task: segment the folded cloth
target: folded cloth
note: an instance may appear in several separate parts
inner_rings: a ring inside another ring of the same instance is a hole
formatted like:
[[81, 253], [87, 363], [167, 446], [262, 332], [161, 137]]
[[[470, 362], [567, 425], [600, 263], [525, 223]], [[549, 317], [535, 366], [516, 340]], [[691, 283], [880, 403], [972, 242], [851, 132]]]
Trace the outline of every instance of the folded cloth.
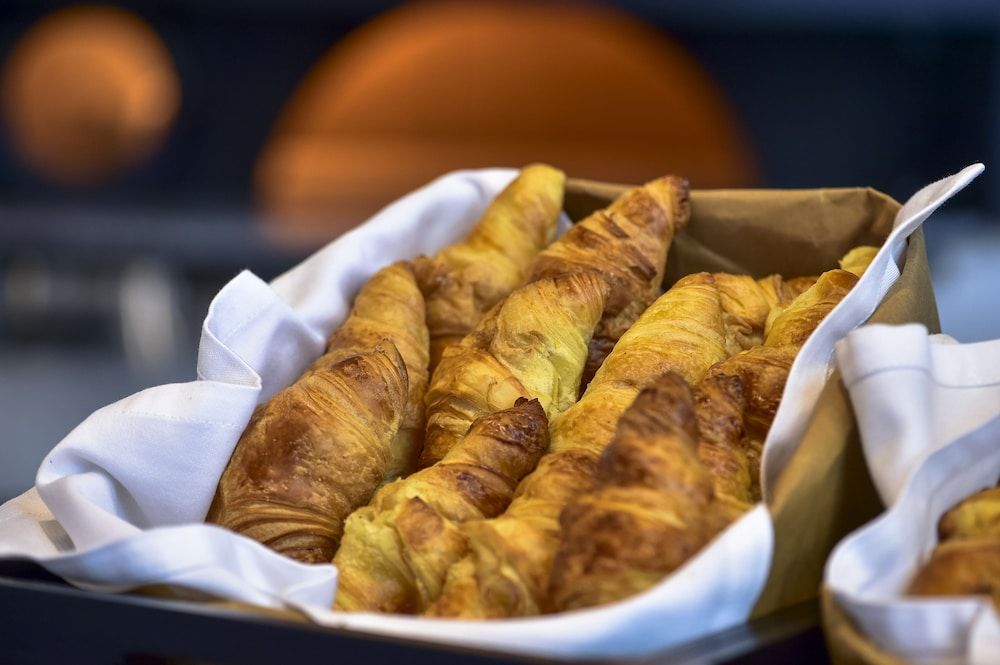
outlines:
[[449, 175], [383, 210], [363, 227], [344, 235], [269, 285], [247, 271], [236, 276], [213, 300], [203, 326], [195, 381], [150, 388], [97, 411], [66, 436], [43, 460], [33, 489], [0, 507], [0, 556], [31, 559], [80, 586], [117, 591], [152, 584], [174, 584], [226, 598], [276, 607], [302, 603], [330, 606], [337, 582], [333, 565], [307, 566], [283, 557], [253, 541], [214, 526], [202, 524], [222, 472], [255, 406], [294, 380], [321, 351], [328, 333], [346, 317], [355, 291], [380, 267], [421, 252], [431, 252], [463, 235], [498, 191], [512, 179], [514, 171], [498, 169]]
[[984, 170], [983, 164], [974, 164], [954, 175], [935, 182], [918, 191], [906, 202], [897, 214], [892, 231], [854, 288], [819, 325], [800, 350], [787, 380], [784, 395], [794, 395], [797, 408], [779, 408], [769, 432], [763, 454], [762, 487], [766, 501], [772, 499], [773, 483], [781, 474], [795, 450], [828, 376], [834, 345], [848, 333], [869, 318], [900, 275], [900, 262], [905, 251], [906, 239], [939, 207]]
[[[767, 579], [773, 545], [771, 518], [763, 504], [746, 513], [686, 565], [652, 589], [620, 603], [567, 614], [523, 620], [475, 622], [340, 613], [329, 611], [337, 579], [332, 565], [308, 566], [291, 561], [244, 537], [202, 523], [219, 478], [254, 407], [291, 382], [320, 351], [327, 335], [345, 318], [354, 294], [375, 271], [397, 260], [433, 252], [465, 235], [491, 200], [517, 173], [510, 168], [452, 173], [396, 202], [269, 284], [244, 271], [216, 295], [203, 326], [196, 381], [152, 388], [97, 411], [60, 442], [41, 464], [34, 489], [0, 507], [0, 557], [31, 559], [79, 586], [117, 591], [153, 584], [171, 584], [234, 600], [299, 610], [321, 624], [539, 655], [599, 658], [641, 656], [746, 620]], [[791, 372], [784, 401], [765, 446], [764, 486], [773, 483], [795, 446], [826, 377], [835, 340], [867, 319], [897, 277], [907, 237], [940, 205], [982, 171], [979, 164], [920, 190], [897, 215], [895, 228], [862, 279], [810, 338]]]
[[1000, 340], [961, 345], [946, 336], [928, 334], [923, 325], [867, 326], [849, 334], [837, 347], [837, 359], [858, 420], [866, 462], [880, 494], [889, 509], [880, 517], [841, 541], [826, 565], [825, 584], [838, 604], [879, 648], [914, 662], [959, 662], [996, 663], [1000, 652], [1000, 619], [988, 597], [920, 599], [904, 595], [911, 580], [937, 543], [937, 523], [944, 512], [974, 492], [998, 484], [1000, 466]]

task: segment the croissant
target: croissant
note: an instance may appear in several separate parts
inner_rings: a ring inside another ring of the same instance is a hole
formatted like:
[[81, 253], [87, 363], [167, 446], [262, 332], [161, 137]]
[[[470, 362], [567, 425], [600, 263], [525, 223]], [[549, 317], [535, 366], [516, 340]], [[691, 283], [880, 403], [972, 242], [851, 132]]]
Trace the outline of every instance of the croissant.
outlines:
[[581, 374], [587, 357], [589, 340], [604, 308], [606, 283], [594, 272], [576, 272], [537, 281], [520, 288], [492, 310], [476, 328], [459, 343], [448, 348], [432, 378], [426, 395], [427, 417], [426, 439], [420, 461], [423, 467], [436, 463], [458, 442], [477, 418], [512, 406], [519, 397], [538, 398], [550, 419], [575, 402]]
[[939, 522], [939, 543], [926, 563], [911, 582], [909, 594], [921, 596], [949, 596], [983, 594], [990, 595], [993, 603], [1000, 609], [1000, 488], [991, 488], [972, 495], [947, 512]]
[[222, 475], [207, 520], [252, 538], [279, 552], [306, 563], [329, 563], [341, 536], [344, 521], [355, 508], [366, 503], [383, 478], [388, 461], [391, 444], [401, 422], [407, 395], [407, 378], [404, 360], [391, 342], [384, 342], [372, 351], [355, 355], [310, 373], [277, 394], [255, 411]]
[[774, 319], [765, 339], [765, 346], [776, 347], [787, 345], [801, 346], [826, 316], [854, 286], [858, 279], [857, 274], [841, 269], [835, 269], [823, 273], [815, 283], [792, 302]]
[[540, 253], [534, 264], [531, 280], [584, 269], [595, 269], [609, 283], [609, 293], [604, 314], [590, 342], [588, 358], [580, 386], [584, 389], [617, 341], [659, 294], [669, 248], [675, 235], [685, 227], [690, 217], [689, 188], [686, 180], [673, 176], [666, 176], [625, 192], [608, 207], [595, 212], [569, 229], [554, 243]]
[[853, 273], [859, 277], [862, 275], [872, 261], [879, 250], [879, 247], [869, 246], [859, 246], [854, 248], [844, 255], [839, 262], [840, 268]]
[[705, 378], [694, 391], [695, 413], [698, 426], [697, 454], [700, 461], [713, 480], [716, 498], [727, 503], [737, 516], [758, 500], [750, 460], [750, 454], [745, 443], [744, 412], [746, 408], [746, 395], [742, 381], [736, 376], [712, 375]]
[[939, 536], [941, 541], [964, 539], [974, 539], [981, 538], [1000, 539], [1000, 488], [994, 487], [979, 492], [966, 499], [943, 515], [939, 523]]
[[565, 177], [561, 171], [549, 166], [538, 164], [528, 166], [495, 198], [469, 235], [463, 241], [445, 248], [432, 257], [418, 257], [414, 262], [418, 280], [426, 298], [427, 320], [430, 334], [431, 374], [437, 366], [446, 347], [459, 341], [474, 328], [488, 310], [517, 287], [525, 283], [532, 264], [540, 250], [555, 239], [558, 216], [562, 208]]
[[728, 374], [740, 377], [750, 396], [748, 407], [748, 426], [759, 435], [765, 435], [776, 410], [788, 371], [800, 348], [819, 324], [850, 290], [858, 280], [857, 274], [841, 269], [835, 269], [823, 273], [816, 282], [797, 297], [772, 320], [764, 344], [733, 356], [711, 370], [713, 374]]
[[691, 558], [727, 524], [725, 513], [714, 499], [712, 480], [699, 461], [696, 446], [698, 432], [691, 393], [686, 382], [676, 373], [668, 373], [643, 390], [619, 421], [616, 435], [600, 462], [594, 489], [578, 496], [561, 512], [562, 536], [550, 578], [551, 609], [562, 611], [610, 603], [647, 589]]
[[[768, 299], [771, 304], [765, 323], [762, 336], [754, 340], [754, 344], [747, 348], [763, 344], [772, 327], [774, 321], [794, 299], [810, 288], [818, 280], [817, 276], [795, 278], [791, 280], [782, 280], [781, 291], [772, 298], [769, 293]], [[766, 289], [771, 289], [769, 284]]]
[[312, 364], [308, 371], [313, 372], [370, 349], [384, 339], [391, 340], [405, 361], [409, 387], [402, 422], [392, 443], [385, 481], [407, 475], [415, 469], [423, 441], [424, 425], [424, 399], [428, 378], [428, 333], [425, 318], [424, 300], [415, 280], [411, 263], [398, 262], [380, 270], [364, 285], [357, 295], [350, 315], [330, 336], [325, 353]]
[[456, 526], [467, 520], [495, 516], [508, 506], [518, 481], [533, 468], [548, 445], [548, 423], [539, 401], [519, 398], [513, 407], [477, 419], [467, 434], [439, 463], [380, 489], [369, 505], [354, 512], [347, 520], [344, 537], [334, 560], [340, 571], [335, 608], [348, 611], [420, 612], [439, 594], [448, 567], [465, 554], [465, 540]]
[[[759, 471], [763, 444], [777, 411], [789, 372], [800, 348], [827, 314], [837, 305], [858, 280], [857, 274], [841, 269], [835, 269], [823, 273], [816, 282], [783, 308], [771, 320], [764, 344], [736, 354], [712, 367], [709, 373], [714, 376], [736, 376], [741, 380], [747, 398], [744, 419], [746, 432], [741, 453], [746, 456], [752, 483], [752, 499], [759, 499]], [[864, 271], [859, 262], [854, 269]]]
[[559, 541], [559, 515], [565, 504], [591, 484], [599, 457], [614, 435], [617, 421], [642, 388], [670, 369], [693, 383], [701, 379], [712, 365], [727, 356], [719, 290], [712, 274], [700, 273], [684, 277], [651, 305], [617, 343], [578, 402], [550, 421], [551, 445], [535, 471], [522, 480], [508, 509], [497, 519], [466, 522], [463, 528], [470, 550], [470, 554], [450, 568], [441, 597], [427, 610], [430, 615], [475, 618], [526, 616], [540, 613], [545, 604], [549, 573]]
[[779, 275], [775, 274], [756, 280], [750, 276], [715, 272], [714, 276], [722, 298], [723, 316], [728, 335], [727, 347], [731, 354], [757, 346], [763, 343], [769, 319], [775, 311], [783, 309], [814, 282], [816, 278], [797, 278], [793, 280], [785, 280]]

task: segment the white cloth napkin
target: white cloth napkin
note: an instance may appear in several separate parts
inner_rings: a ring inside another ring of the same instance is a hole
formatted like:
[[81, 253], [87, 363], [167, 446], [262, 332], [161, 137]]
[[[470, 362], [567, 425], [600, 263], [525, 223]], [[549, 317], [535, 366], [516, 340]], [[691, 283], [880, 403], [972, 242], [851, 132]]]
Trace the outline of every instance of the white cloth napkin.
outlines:
[[837, 347], [838, 361], [858, 419], [866, 461], [888, 512], [840, 542], [826, 565], [825, 582], [839, 604], [879, 647], [915, 662], [1000, 663], [1000, 623], [991, 603], [984, 598], [920, 599], [905, 596], [906, 588], [937, 542], [937, 522], [946, 510], [976, 491], [996, 485], [1000, 471], [1000, 340], [964, 345], [942, 335], [929, 336], [922, 325], [899, 326], [870, 325], [853, 332]]
[[[319, 623], [500, 650], [564, 657], [638, 657], [746, 620], [765, 583], [772, 553], [772, 528], [766, 508], [760, 504], [734, 524], [688, 564], [648, 592], [607, 607], [549, 617], [499, 622], [465, 622], [330, 612], [337, 577], [332, 565], [307, 566], [291, 561], [245, 538], [202, 523], [219, 477], [255, 405], [292, 381], [321, 349], [325, 336], [345, 318], [353, 294], [376, 270], [396, 260], [434, 251], [465, 235], [493, 196], [516, 175], [511, 169], [451, 173], [396, 202], [268, 285], [245, 271], [218, 293], [203, 325], [196, 381], [152, 388], [97, 411], [60, 442], [44, 460], [34, 489], [0, 507], [0, 557], [29, 558], [80, 586], [118, 591], [148, 584], [174, 584], [241, 601], [300, 610]], [[865, 277], [811, 338], [792, 372], [785, 399], [765, 448], [764, 484], [774, 480], [789, 455], [826, 376], [834, 340], [866, 319], [899, 273], [898, 265], [906, 237], [940, 204], [979, 173], [978, 165], [919, 192], [901, 211], [897, 227]]]
[[[963, 189], [984, 170], [983, 164], [974, 164], [953, 175], [926, 186], [911, 197], [897, 213], [892, 231], [855, 287], [820, 324], [801, 349], [787, 380], [784, 396], [794, 396], [794, 400], [784, 399], [775, 417], [764, 448], [762, 463], [763, 471], [762, 484], [765, 500], [770, 501], [774, 484], [795, 451], [807, 425], [816, 402], [829, 374], [834, 345], [849, 332], [868, 320], [900, 275], [907, 239], [931, 214], [955, 194]], [[794, 408], [785, 402], [794, 402]]]

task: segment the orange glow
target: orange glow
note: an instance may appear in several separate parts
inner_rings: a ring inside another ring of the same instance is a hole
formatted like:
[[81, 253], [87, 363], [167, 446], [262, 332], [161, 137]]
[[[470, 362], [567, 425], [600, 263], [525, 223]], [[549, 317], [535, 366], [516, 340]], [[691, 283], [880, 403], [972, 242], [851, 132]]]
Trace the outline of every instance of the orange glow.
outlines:
[[40, 175], [60, 184], [87, 185], [104, 181], [114, 173], [145, 158], [161, 143], [180, 105], [180, 86], [169, 52], [154, 31], [138, 17], [117, 9], [100, 6], [80, 6], [56, 12], [39, 21], [18, 43], [7, 62], [3, 76], [3, 110], [14, 147], [26, 163]]
[[257, 165], [257, 187], [263, 205], [284, 218], [322, 218], [337, 226], [355, 222], [392, 199], [446, 171], [458, 168], [551, 162], [574, 176], [625, 182], [641, 182], [669, 172], [685, 173], [697, 187], [746, 186], [756, 182], [752, 154], [729, 108], [709, 78], [687, 52], [659, 32], [618, 11], [591, 5], [535, 3], [447, 1], [411, 3], [382, 15], [338, 44], [315, 66], [288, 103]]

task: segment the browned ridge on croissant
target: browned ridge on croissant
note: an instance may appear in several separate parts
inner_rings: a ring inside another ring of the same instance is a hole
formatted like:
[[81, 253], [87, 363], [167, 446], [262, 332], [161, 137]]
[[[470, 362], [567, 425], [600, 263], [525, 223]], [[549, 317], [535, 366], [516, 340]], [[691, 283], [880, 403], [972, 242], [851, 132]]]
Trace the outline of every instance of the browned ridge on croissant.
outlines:
[[459, 343], [448, 348], [432, 378], [426, 395], [427, 427], [421, 465], [426, 467], [440, 460], [462, 438], [475, 418], [511, 407], [519, 397], [536, 398], [551, 419], [575, 402], [580, 378], [586, 359], [589, 340], [604, 308], [606, 285], [598, 275], [589, 271], [562, 274], [555, 277], [536, 281], [518, 289], [500, 303]]
[[333, 563], [341, 570], [335, 607], [342, 610], [408, 613], [423, 611], [439, 593], [449, 566], [466, 554], [465, 540], [457, 526], [466, 520], [493, 517], [507, 508], [519, 480], [530, 471], [548, 445], [547, 420], [539, 401], [521, 398], [510, 408], [476, 420], [466, 435], [439, 463], [380, 489], [369, 505], [354, 512], [347, 521], [344, 537]]
[[407, 378], [404, 360], [388, 340], [369, 352], [350, 356], [334, 364], [309, 373], [256, 409], [222, 476], [207, 520], [248, 536], [284, 554], [307, 563], [325, 563], [331, 559], [342, 532], [343, 521], [355, 508], [366, 503], [384, 476], [392, 441], [400, 424], [407, 393]]
[[728, 520], [715, 498], [711, 478], [699, 461], [696, 448], [698, 431], [691, 391], [682, 377], [670, 372], [642, 391], [619, 422], [616, 435], [600, 462], [595, 488], [576, 497], [561, 514], [562, 535], [550, 579], [550, 610], [561, 611], [609, 603], [646, 590], [691, 558], [723, 528]]
[[700, 462], [713, 479], [717, 498], [728, 502], [735, 512], [742, 512], [758, 501], [759, 481], [754, 478], [754, 472], [759, 473], [759, 460], [751, 461], [754, 454], [747, 441], [744, 417], [747, 401], [746, 391], [741, 380], [737, 376], [712, 375], [705, 378], [695, 389], [695, 410], [699, 433], [697, 450]]
[[669, 249], [675, 235], [687, 225], [690, 215], [689, 189], [687, 181], [675, 176], [666, 176], [625, 192], [606, 208], [595, 212], [569, 229], [554, 243], [540, 253], [533, 267], [531, 280], [584, 269], [596, 270], [608, 283], [609, 289], [604, 314], [590, 343], [588, 360], [581, 383], [581, 393], [617, 341], [659, 294]]
[[473, 329], [490, 308], [526, 281], [531, 265], [538, 253], [555, 238], [558, 218], [563, 202], [565, 175], [551, 166], [536, 164], [528, 166], [494, 199], [465, 240], [442, 249], [432, 257], [418, 257], [414, 262], [418, 281], [426, 297], [427, 319], [430, 335], [430, 370], [432, 375], [446, 348], [458, 342]]
[[424, 299], [417, 285], [410, 262], [398, 262], [376, 272], [360, 290], [348, 318], [330, 335], [325, 353], [310, 366], [309, 372], [334, 364], [347, 357], [370, 350], [384, 339], [391, 340], [405, 361], [409, 388], [402, 422], [393, 441], [385, 476], [385, 481], [406, 475], [415, 469], [423, 441], [425, 423], [424, 412], [424, 400], [428, 379], [429, 345]]

